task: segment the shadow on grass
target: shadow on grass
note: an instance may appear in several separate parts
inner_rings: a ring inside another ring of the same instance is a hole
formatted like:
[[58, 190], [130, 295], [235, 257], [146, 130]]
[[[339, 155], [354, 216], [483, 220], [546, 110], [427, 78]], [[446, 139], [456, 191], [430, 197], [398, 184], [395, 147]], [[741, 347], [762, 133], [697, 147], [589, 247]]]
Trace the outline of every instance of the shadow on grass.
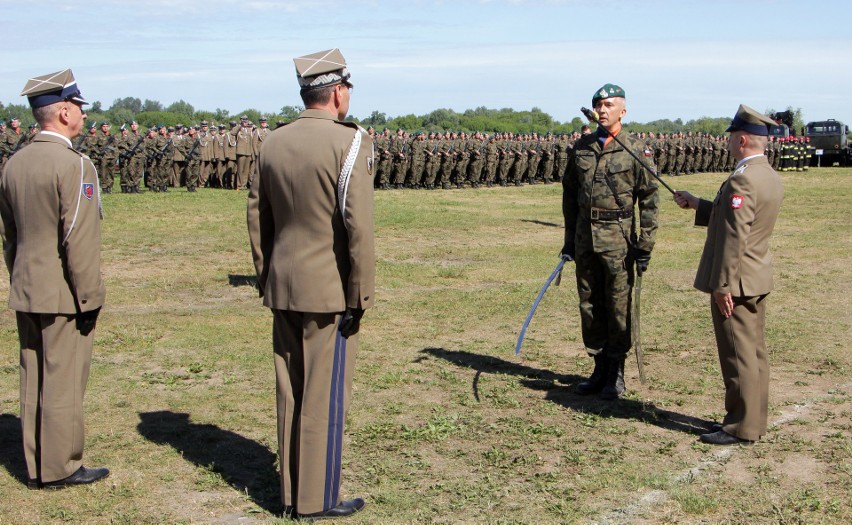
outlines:
[[564, 228], [564, 225], [550, 222], [532, 219], [521, 219], [521, 222], [533, 223], [538, 225], [545, 226], [560, 228]]
[[27, 481], [27, 474], [22, 441], [22, 434], [20, 417], [10, 414], [0, 414], [0, 462], [10, 475], [25, 485]]
[[254, 275], [243, 275], [229, 274], [228, 277], [229, 285], [233, 287], [248, 286], [255, 288], [257, 287], [257, 277]]
[[273, 515], [280, 515], [283, 510], [280, 500], [280, 483], [276, 466], [276, 455], [265, 446], [231, 431], [221, 429], [215, 425], [192, 423], [189, 414], [165, 411], [139, 413], [140, 422], [137, 428], [142, 436], [154, 443], [171, 446], [185, 458], [198, 466], [219, 474], [223, 480], [241, 493], [245, 494], [257, 505]]
[[577, 412], [593, 414], [604, 417], [615, 417], [640, 421], [670, 430], [693, 434], [702, 433], [708, 431], [713, 422], [656, 407], [653, 403], [629, 399], [620, 399], [616, 401], [604, 401], [595, 396], [581, 396], [573, 393], [577, 384], [586, 378], [576, 375], [558, 374], [549, 370], [540, 369], [490, 356], [477, 354], [460, 350], [449, 350], [442, 348], [424, 348], [421, 353], [445, 360], [458, 366], [476, 370], [472, 386], [475, 398], [479, 401], [478, 383], [481, 373], [489, 373], [511, 375], [524, 378], [518, 382], [529, 389], [547, 392], [545, 399]]

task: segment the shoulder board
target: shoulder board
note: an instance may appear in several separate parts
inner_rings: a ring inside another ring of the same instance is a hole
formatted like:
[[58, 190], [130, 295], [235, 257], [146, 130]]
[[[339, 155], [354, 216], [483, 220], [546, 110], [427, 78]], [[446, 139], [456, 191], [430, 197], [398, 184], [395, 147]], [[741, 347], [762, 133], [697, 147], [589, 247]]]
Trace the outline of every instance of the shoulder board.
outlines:
[[347, 121], [335, 120], [336, 123], [355, 129], [360, 129], [366, 132], [366, 130], [364, 130], [357, 124], [353, 122], [349, 121]]

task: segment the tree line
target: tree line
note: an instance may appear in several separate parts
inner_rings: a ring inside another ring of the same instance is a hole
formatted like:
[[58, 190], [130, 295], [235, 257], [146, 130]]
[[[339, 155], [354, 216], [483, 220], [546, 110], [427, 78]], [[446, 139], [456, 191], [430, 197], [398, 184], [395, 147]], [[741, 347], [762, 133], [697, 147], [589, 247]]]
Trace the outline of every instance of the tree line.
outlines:
[[[515, 110], [511, 108], [493, 109], [480, 107], [459, 113], [451, 109], [437, 109], [425, 115], [413, 115], [391, 116], [376, 110], [366, 118], [360, 119], [350, 115], [347, 119], [358, 123], [366, 128], [371, 126], [378, 130], [386, 127], [393, 130], [400, 128], [410, 131], [456, 131], [493, 133], [497, 131], [519, 133], [558, 134], [579, 131], [586, 122], [578, 116], [567, 122], [557, 121], [537, 107], [527, 110]], [[297, 117], [303, 108], [299, 106], [284, 106], [278, 113], [267, 113], [250, 107], [233, 114], [227, 110], [218, 108], [214, 111], [196, 110], [193, 105], [181, 99], [168, 105], [154, 100], [126, 97], [116, 99], [106, 110], [100, 101], [95, 101], [87, 110], [89, 122], [109, 122], [116, 127], [134, 120], [144, 128], [160, 125], [170, 126], [195, 124], [203, 120], [218, 124], [238, 120], [243, 114], [256, 123], [263, 117], [267, 118], [273, 128], [278, 121], [287, 122]], [[705, 117], [684, 121], [680, 119], [660, 119], [645, 123], [629, 122], [624, 124], [629, 131], [642, 132], [669, 133], [690, 131], [722, 135], [730, 122], [730, 117]], [[16, 116], [21, 120], [23, 127], [27, 127], [34, 122], [30, 109], [25, 105], [0, 103], [0, 120], [8, 121], [9, 117]], [[794, 119], [794, 129], [801, 130], [804, 126], [800, 109], [788, 108]], [[776, 110], [768, 109], [767, 114], [774, 114]]]

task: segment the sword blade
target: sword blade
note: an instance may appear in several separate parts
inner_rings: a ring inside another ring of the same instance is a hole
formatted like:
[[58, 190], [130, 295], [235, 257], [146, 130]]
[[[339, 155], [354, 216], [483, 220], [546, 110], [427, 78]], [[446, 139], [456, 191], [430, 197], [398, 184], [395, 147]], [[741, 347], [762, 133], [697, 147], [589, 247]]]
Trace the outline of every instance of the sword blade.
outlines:
[[640, 323], [641, 305], [642, 274], [637, 272], [636, 280], [634, 288], [634, 298], [632, 322], [632, 330], [634, 349], [639, 372], [640, 380], [642, 384], [646, 383], [641, 345], [641, 327]]
[[561, 271], [566, 261], [571, 260], [566, 257], [561, 258], [559, 263], [544, 284], [533, 304], [528, 314], [520, 332], [515, 349], [515, 355], [520, 355], [521, 348], [527, 329], [534, 314], [544, 294], [550, 285], [561, 273]]

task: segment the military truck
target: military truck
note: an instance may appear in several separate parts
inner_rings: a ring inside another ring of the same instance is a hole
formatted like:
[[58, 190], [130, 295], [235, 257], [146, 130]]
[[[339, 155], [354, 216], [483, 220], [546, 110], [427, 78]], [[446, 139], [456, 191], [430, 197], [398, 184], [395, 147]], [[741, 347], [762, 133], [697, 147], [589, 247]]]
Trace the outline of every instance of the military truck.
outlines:
[[769, 134], [778, 138], [785, 138], [790, 136], [790, 129], [787, 125], [782, 123], [783, 124], [776, 124], [769, 127]]
[[847, 139], [848, 127], [841, 122], [834, 119], [810, 122], [806, 125], [805, 132], [813, 152], [810, 165], [830, 167], [836, 162], [841, 166], [848, 166], [850, 153]]

